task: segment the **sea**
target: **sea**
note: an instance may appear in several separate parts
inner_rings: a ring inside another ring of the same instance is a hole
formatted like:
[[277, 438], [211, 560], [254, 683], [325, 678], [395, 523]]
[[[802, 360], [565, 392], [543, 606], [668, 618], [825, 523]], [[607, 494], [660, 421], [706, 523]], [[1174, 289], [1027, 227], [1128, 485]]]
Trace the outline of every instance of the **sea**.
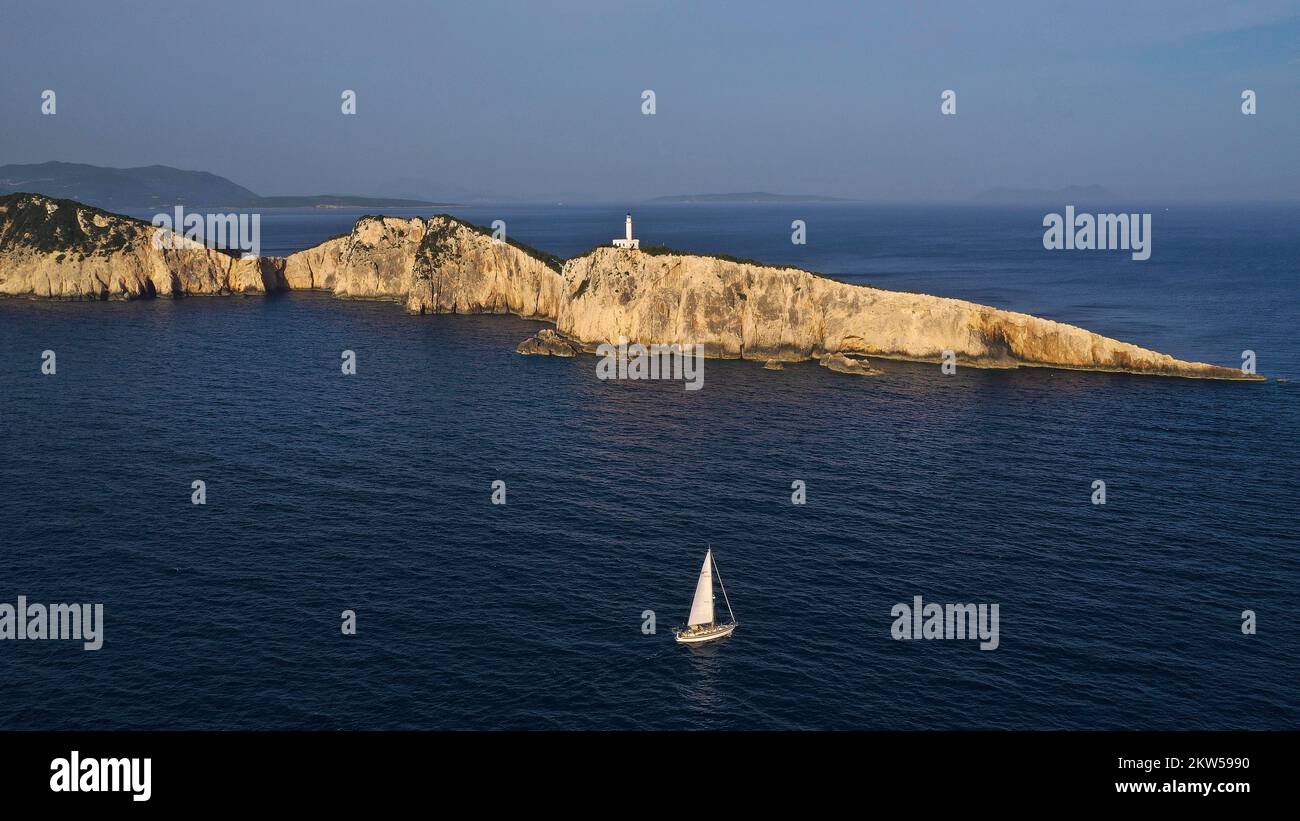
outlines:
[[[0, 602], [102, 603], [103, 648], [88, 652], [79, 641], [0, 640], [0, 729], [1300, 729], [1299, 347], [1300, 205], [1141, 205], [1124, 210], [1152, 212], [1152, 255], [1043, 249], [1043, 206], [875, 204], [631, 205], [642, 243], [796, 265], [850, 282], [955, 297], [1066, 322], [1185, 359], [1239, 367], [1250, 351], [1264, 382], [1237, 383], [1039, 369], [993, 370], [881, 361], [877, 378], [838, 374], [806, 362], [767, 372], [758, 362], [706, 360], [703, 390], [685, 391], [682, 381], [600, 381], [593, 358], [520, 357], [514, 347], [545, 324], [508, 316], [409, 316], [396, 302], [339, 300], [323, 293], [124, 302], [0, 301]], [[626, 204], [505, 203], [389, 212], [421, 216], [444, 210], [483, 225], [502, 219], [511, 238], [565, 257], [621, 237]], [[919, 596], [925, 603], [998, 605], [997, 649], [966, 639], [895, 638], [896, 612]], [[709, 546], [739, 626], [730, 638], [697, 648], [676, 644]], [[285, 255], [349, 230], [361, 210], [294, 209], [262, 213], [262, 252]], [[356, 374], [342, 374], [342, 351], [355, 352]], [[807, 244], [792, 243], [793, 221], [804, 221]], [[56, 373], [42, 373], [43, 351], [56, 352]]]

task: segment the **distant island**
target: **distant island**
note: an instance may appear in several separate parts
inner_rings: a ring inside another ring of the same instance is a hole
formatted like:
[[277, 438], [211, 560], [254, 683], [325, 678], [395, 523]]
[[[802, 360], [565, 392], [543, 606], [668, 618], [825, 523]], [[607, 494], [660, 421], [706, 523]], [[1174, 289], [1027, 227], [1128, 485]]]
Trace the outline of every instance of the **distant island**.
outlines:
[[976, 199], [984, 201], [1010, 203], [1067, 203], [1110, 201], [1118, 199], [1117, 193], [1098, 185], [1079, 186], [1073, 185], [1055, 189], [997, 187], [983, 191], [976, 195]]
[[801, 269], [651, 247], [602, 247], [565, 260], [510, 240], [500, 242], [490, 230], [442, 213], [428, 218], [362, 216], [351, 231], [285, 257], [238, 256], [193, 242], [161, 243], [158, 228], [144, 221], [37, 194], [0, 195], [0, 296], [63, 300], [124, 299], [323, 290], [345, 298], [393, 300], [415, 314], [513, 314], [554, 324], [520, 346], [520, 353], [570, 356], [624, 339], [638, 344], [703, 345], [707, 357], [758, 360], [773, 368], [781, 362], [815, 360], [828, 369], [866, 376], [878, 375], [864, 357], [959, 363], [963, 367], [1047, 367], [1235, 380], [1259, 380], [1237, 368], [1185, 361], [1058, 322], [954, 299], [890, 291], [843, 282]]
[[732, 193], [686, 194], [659, 197], [646, 201], [650, 203], [661, 204], [713, 203], [722, 204], [783, 203], [834, 202], [844, 202], [849, 200], [829, 196], [777, 194], [766, 192], [741, 192]]
[[105, 209], [160, 208], [178, 205], [238, 208], [347, 207], [377, 208], [404, 208], [448, 205], [420, 200], [339, 195], [281, 196], [264, 197], [223, 177], [207, 172], [182, 170], [162, 165], [127, 168], [111, 168], [78, 163], [48, 162], [33, 164], [0, 166], [0, 195], [21, 192], [39, 193], [57, 199], [70, 199]]

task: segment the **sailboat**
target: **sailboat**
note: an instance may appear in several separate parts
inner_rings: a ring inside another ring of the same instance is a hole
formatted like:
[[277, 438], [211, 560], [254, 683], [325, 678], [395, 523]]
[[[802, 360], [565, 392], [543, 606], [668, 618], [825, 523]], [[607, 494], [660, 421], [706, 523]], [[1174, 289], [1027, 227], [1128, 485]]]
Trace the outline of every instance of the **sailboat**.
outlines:
[[[688, 626], [684, 629], [675, 631], [676, 641], [680, 643], [694, 644], [707, 642], [731, 635], [737, 625], [720, 576], [717, 572], [710, 545], [700, 572], [688, 621]], [[714, 621], [713, 575], [717, 576], [731, 620], [730, 623], [719, 624]]]

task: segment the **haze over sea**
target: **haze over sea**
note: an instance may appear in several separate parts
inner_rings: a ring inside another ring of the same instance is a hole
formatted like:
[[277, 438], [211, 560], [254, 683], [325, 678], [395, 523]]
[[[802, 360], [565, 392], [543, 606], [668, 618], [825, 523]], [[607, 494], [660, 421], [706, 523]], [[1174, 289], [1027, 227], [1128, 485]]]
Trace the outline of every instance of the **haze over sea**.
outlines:
[[[1300, 206], [1127, 206], [1154, 214], [1152, 259], [1138, 263], [1122, 252], [1043, 250], [1042, 208], [832, 204], [635, 206], [641, 242], [797, 265], [853, 282], [951, 296], [1064, 321], [1185, 359], [1235, 366], [1253, 349], [1261, 373], [1291, 382], [1229, 383], [1034, 369], [1002, 371], [874, 361], [885, 374], [868, 380], [801, 363], [770, 373], [754, 362], [708, 360], [701, 392], [672, 382], [600, 382], [593, 358], [522, 358], [513, 348], [541, 324], [504, 316], [408, 316], [396, 303], [345, 301], [318, 294], [101, 303], [0, 302], [1, 601], [103, 602], [105, 647], [84, 653], [79, 642], [0, 642], [0, 728], [1300, 728], [1296, 457]], [[443, 209], [481, 225], [504, 218], [512, 238], [567, 257], [620, 235], [624, 205], [506, 205]], [[890, 609], [919, 595], [927, 602], [1000, 604], [1000, 647], [985, 653], [975, 641], [892, 641]], [[740, 626], [732, 638], [699, 649], [675, 645], [669, 628], [684, 622], [706, 545], [712, 545]], [[351, 229], [357, 210], [263, 212], [263, 253], [286, 254]], [[791, 220], [807, 221], [807, 246], [790, 244]], [[57, 351], [58, 375], [40, 375], [42, 350]], [[340, 635], [342, 610], [356, 610], [358, 635]], [[357, 351], [358, 374], [340, 374], [342, 350]], [[507, 481], [507, 505], [489, 504], [494, 479]], [[207, 482], [207, 505], [190, 504], [192, 480]], [[1258, 635], [1241, 634], [1241, 612], [1257, 612]], [[792, 481], [807, 482], [807, 505], [791, 505]], [[1090, 504], [1094, 479], [1107, 482], [1107, 505]], [[642, 611], [656, 611], [658, 633], [642, 635]]]

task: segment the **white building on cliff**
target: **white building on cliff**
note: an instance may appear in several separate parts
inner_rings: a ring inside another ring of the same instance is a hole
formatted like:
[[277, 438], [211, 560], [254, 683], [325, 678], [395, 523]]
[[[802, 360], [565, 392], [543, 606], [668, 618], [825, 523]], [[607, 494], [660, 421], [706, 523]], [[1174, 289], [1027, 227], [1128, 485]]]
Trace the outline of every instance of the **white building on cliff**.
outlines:
[[613, 246], [617, 248], [632, 249], [639, 249], [639, 240], [633, 237], [632, 217], [629, 212], [626, 216], [625, 229], [625, 238], [613, 240]]

